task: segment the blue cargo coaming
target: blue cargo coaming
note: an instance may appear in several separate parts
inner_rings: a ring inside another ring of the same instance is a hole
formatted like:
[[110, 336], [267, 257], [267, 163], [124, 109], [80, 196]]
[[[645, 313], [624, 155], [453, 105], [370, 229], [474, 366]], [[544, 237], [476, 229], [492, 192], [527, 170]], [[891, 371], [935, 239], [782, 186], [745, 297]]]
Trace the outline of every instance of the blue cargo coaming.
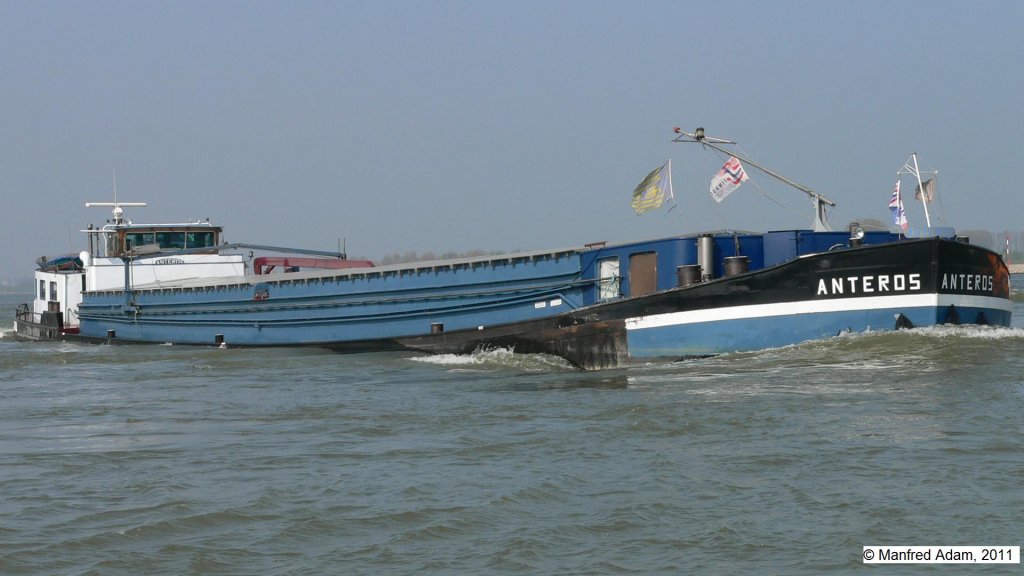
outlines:
[[141, 316], [114, 312], [107, 315], [90, 315], [82, 317], [82, 336], [104, 337], [108, 329], [116, 329], [117, 337], [154, 342], [166, 341], [209, 345], [219, 333], [230, 343], [236, 345], [275, 345], [327, 343], [399, 337], [430, 332], [433, 324], [440, 323], [446, 331], [526, 321], [575, 308], [568, 293], [556, 291], [531, 294], [499, 302], [488, 301], [454, 304], [427, 309], [410, 309], [388, 313], [367, 313], [366, 307], [356, 307], [353, 314], [339, 315], [336, 306], [323, 306], [315, 311], [307, 308], [270, 311], [253, 310], [245, 314], [230, 312], [219, 314], [199, 311], [179, 313], [149, 314], [143, 306]]
[[[251, 283], [236, 283], [212, 286], [132, 290], [131, 308], [126, 310], [124, 291], [88, 293], [80, 311], [83, 336], [98, 338], [115, 328], [118, 337], [151, 341], [176, 341], [186, 343], [210, 343], [217, 333], [233, 344], [271, 345], [390, 338], [430, 332], [434, 323], [442, 323], [445, 330], [473, 328], [483, 325], [524, 321], [579, 307], [585, 291], [593, 281], [579, 279], [579, 258], [576, 252], [561, 252], [543, 256], [496, 258], [436, 266], [414, 265], [341, 274], [291, 275], [272, 280], [261, 277], [252, 278]], [[253, 299], [258, 286], [270, 291], [266, 299]]]
[[627, 339], [630, 357], [638, 359], [673, 358], [758, 350], [795, 344], [812, 339], [832, 337], [842, 333], [892, 329], [901, 315], [914, 326], [930, 326], [950, 322], [951, 305], [956, 312], [956, 322], [1009, 326], [1013, 303], [1001, 298], [947, 294], [909, 294], [894, 296], [881, 296], [726, 307], [673, 313], [626, 319]]

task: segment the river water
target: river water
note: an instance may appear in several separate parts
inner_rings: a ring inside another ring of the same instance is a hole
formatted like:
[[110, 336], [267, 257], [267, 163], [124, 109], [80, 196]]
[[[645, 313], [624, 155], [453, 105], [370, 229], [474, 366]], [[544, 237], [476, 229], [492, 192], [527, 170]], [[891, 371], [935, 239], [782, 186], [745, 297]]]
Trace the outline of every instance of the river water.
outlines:
[[[1012, 328], [952, 327], [853, 335], [778, 349], [595, 373], [578, 373], [556, 359], [494, 351], [465, 356], [341, 355], [321, 351], [221, 349], [172, 346], [106, 346], [0, 342], [0, 574], [272, 574], [839, 574], [863, 572], [862, 545], [1022, 545], [1024, 509], [1024, 301], [1018, 299]], [[938, 566], [945, 573], [1019, 573], [1020, 565], [951, 566]], [[13, 319], [14, 306], [32, 295], [0, 294], [0, 318]], [[922, 573], [935, 565], [881, 567], [887, 573]], [[1024, 291], [1024, 278], [1014, 277], [1015, 291]]]

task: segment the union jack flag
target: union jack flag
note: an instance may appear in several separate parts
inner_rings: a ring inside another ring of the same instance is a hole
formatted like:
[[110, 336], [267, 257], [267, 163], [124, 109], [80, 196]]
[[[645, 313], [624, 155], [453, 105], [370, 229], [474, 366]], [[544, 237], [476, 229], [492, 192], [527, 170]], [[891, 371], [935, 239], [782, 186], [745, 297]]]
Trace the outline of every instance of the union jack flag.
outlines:
[[909, 226], [900, 192], [900, 181], [897, 180], [888, 205], [893, 217], [893, 224], [898, 227], [905, 233]]

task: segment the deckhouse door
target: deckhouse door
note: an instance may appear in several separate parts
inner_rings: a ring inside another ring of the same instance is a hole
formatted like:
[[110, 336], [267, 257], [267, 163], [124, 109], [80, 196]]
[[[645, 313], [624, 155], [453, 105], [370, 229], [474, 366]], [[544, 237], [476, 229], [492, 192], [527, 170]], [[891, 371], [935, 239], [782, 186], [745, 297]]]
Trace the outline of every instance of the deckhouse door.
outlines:
[[634, 297], [652, 293], [657, 290], [657, 256], [655, 252], [645, 252], [641, 253], [631, 254], [629, 258], [629, 296]]

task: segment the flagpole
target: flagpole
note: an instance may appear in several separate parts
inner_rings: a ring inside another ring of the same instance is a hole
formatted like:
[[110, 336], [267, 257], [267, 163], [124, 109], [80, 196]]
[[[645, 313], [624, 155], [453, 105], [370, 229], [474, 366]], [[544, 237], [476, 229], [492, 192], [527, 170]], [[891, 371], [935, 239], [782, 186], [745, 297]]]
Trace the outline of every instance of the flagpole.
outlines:
[[673, 201], [675, 203], [673, 190], [672, 185], [671, 159], [669, 159], [667, 165], [668, 163], [668, 182], [669, 196]]
[[[899, 170], [896, 175], [896, 182], [894, 192], [896, 198], [897, 208], [896, 207], [897, 212], [893, 223], [897, 230], [898, 237], [902, 238], [904, 230], [899, 221], [899, 211], [903, 208], [901, 184], [900, 180], [901, 176]], [[906, 219], [905, 210], [902, 218]]]
[[[767, 168], [734, 151], [727, 150], [715, 144], [712, 140], [722, 143], [736, 144], [733, 142], [705, 136], [703, 128], [698, 128], [695, 133], [688, 133], [677, 127], [673, 131], [681, 135], [672, 140], [676, 142], [696, 142], [727, 155], [732, 156], [756, 168], [766, 174], [807, 194], [813, 200], [815, 208], [815, 216], [814, 227], [816, 231], [830, 231], [831, 227], [826, 223], [825, 206], [835, 207], [836, 203], [807, 187], [799, 184], [790, 179]], [[682, 136], [687, 136], [691, 140], [681, 140]]]
[[897, 199], [899, 212], [902, 212], [902, 222], [898, 226], [899, 233], [900, 237], [904, 236], [907, 228], [909, 228], [909, 224], [902, 199], [902, 188], [900, 185], [900, 176], [897, 172]]
[[918, 189], [920, 193], [922, 203], [925, 213], [927, 226], [931, 229], [930, 218], [927, 206], [927, 193], [923, 186], [917, 161], [916, 152], [911, 154], [914, 166], [914, 175], [916, 176], [918, 183]]

